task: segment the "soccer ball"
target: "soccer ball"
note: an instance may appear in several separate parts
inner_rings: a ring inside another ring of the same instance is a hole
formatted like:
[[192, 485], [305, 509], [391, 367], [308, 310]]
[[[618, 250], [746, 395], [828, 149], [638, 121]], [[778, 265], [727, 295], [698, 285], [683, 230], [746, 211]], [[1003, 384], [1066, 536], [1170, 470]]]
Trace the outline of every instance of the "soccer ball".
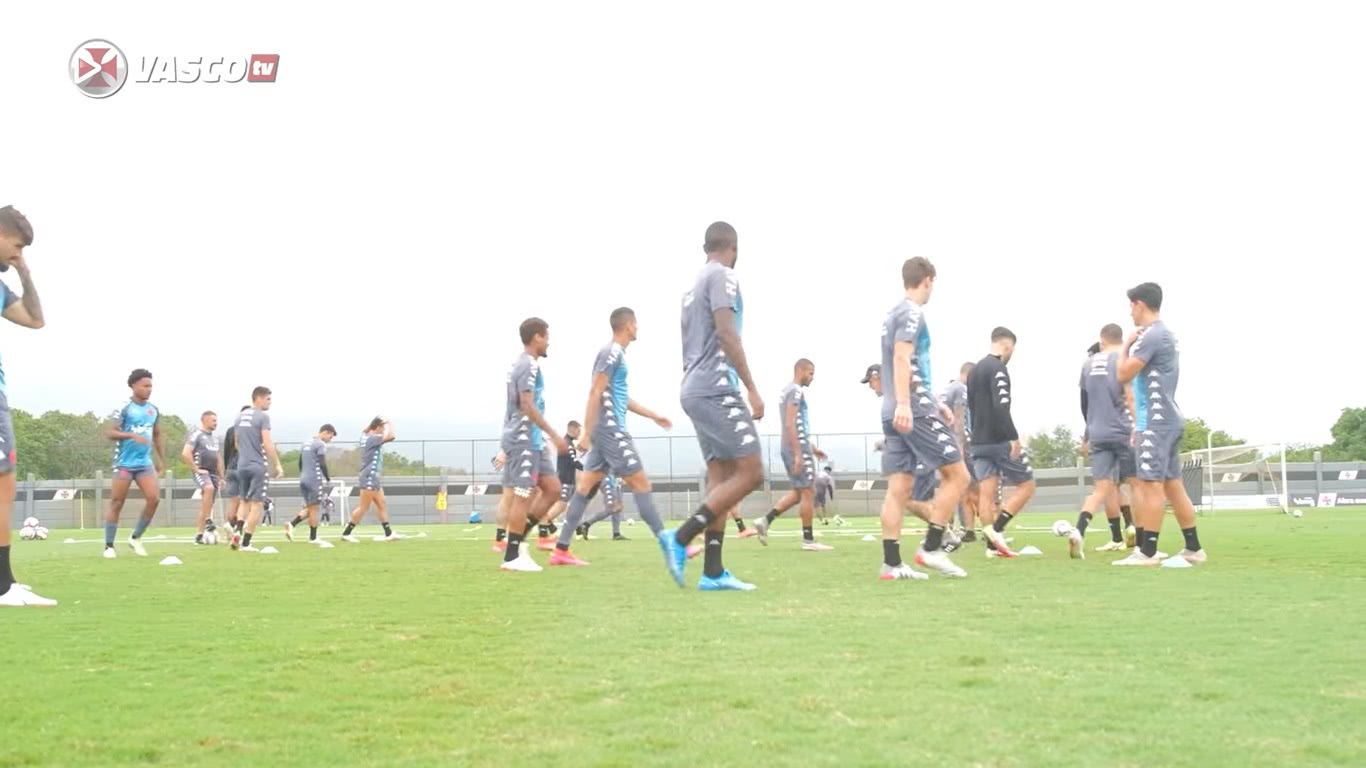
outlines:
[[36, 528], [40, 526], [40, 521], [35, 517], [30, 516], [25, 519], [22, 524], [23, 528]]
[[1073, 529], [1071, 524], [1065, 520], [1058, 520], [1053, 523], [1052, 528], [1053, 533], [1057, 536], [1062, 537], [1068, 536], [1072, 531]]
[[45, 527], [39, 526], [35, 528], [36, 539], [41, 540], [46, 540], [49, 535], [49, 530]]
[[1294, 509], [1292, 515], [1296, 518], [1302, 518], [1303, 514], [1302, 510], [1298, 509]]
[[22, 540], [34, 540], [37, 536], [37, 529], [34, 527], [26, 524], [20, 531], [20, 536]]
[[218, 542], [218, 537], [216, 532], [212, 530], [206, 530], [202, 539], [203, 543], [207, 545], [216, 545]]

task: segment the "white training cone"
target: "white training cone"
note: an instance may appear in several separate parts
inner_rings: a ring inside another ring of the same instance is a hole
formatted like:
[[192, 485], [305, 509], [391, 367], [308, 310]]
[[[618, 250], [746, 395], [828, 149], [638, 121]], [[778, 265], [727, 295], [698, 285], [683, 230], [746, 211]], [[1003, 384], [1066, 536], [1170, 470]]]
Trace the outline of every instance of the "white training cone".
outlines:
[[279, 550], [272, 546], [268, 546], [260, 550], [260, 554], [267, 555], [278, 554]]
[[168, 556], [161, 561], [160, 560], [160, 565], [166, 566], [179, 565], [183, 564], [181, 560], [175, 556]]
[[416, 534], [415, 535], [416, 538], [424, 538], [428, 536], [427, 532], [420, 532]]
[[77, 540], [73, 538], [66, 538], [63, 543], [66, 544], [73, 544], [77, 543]]
[[1185, 558], [1177, 556], [1179, 557], [1170, 557], [1162, 561], [1161, 567], [1166, 568], [1189, 568], [1193, 566]]
[[871, 534], [868, 534], [862, 537], [862, 541], [869, 542], [877, 541], [876, 537]]
[[334, 548], [335, 545], [328, 541], [324, 540], [318, 540], [317, 547], [321, 549], [327, 549]]
[[1019, 550], [1017, 554], [1028, 556], [1039, 556], [1043, 554], [1041, 550], [1035, 546], [1030, 545]]

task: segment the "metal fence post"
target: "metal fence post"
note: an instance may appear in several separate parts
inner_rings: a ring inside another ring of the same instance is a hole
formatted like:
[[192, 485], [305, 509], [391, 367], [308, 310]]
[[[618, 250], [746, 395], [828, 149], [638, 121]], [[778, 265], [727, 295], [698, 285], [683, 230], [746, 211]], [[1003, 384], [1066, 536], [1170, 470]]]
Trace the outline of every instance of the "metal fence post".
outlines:
[[[175, 479], [173, 470], [165, 469], [165, 481], [162, 485], [160, 492], [161, 497], [160, 502], [167, 506], [169, 515], [169, 523], [172, 528], [176, 525], [175, 515], [176, 511], [175, 504]], [[164, 515], [162, 519], [168, 519]]]
[[101, 511], [103, 508], [103, 491], [104, 479], [102, 470], [97, 470], [95, 474], [94, 497], [94, 506], [92, 512], [92, 527], [99, 528], [98, 523]]
[[[1315, 471], [1315, 497], [1312, 505], [1317, 505], [1318, 501], [1322, 497], [1323, 478], [1322, 451], [1316, 450], [1313, 454], [1314, 467]], [[1290, 489], [1286, 488], [1287, 495]]]
[[[34, 496], [36, 480], [34, 473], [28, 473], [26, 480], [26, 494], [24, 510], [25, 510], [25, 517], [29, 517], [34, 516], [35, 502]], [[12, 525], [13, 520], [4, 522], [7, 525]]]

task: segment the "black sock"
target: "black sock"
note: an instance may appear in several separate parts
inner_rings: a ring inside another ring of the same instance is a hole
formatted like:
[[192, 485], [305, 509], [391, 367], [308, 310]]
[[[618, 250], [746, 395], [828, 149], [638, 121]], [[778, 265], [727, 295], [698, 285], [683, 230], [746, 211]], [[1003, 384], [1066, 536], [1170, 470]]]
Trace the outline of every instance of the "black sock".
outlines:
[[806, 542], [814, 542], [813, 526], [803, 526], [802, 530], [803, 534], [803, 540]]
[[539, 520], [530, 516], [528, 516], [526, 523], [522, 532], [522, 540], [525, 541], [532, 528], [539, 525]]
[[389, 522], [385, 521], [382, 524], [382, 528], [386, 537], [392, 535], [391, 527]]
[[507, 537], [506, 529], [502, 528], [498, 528], [496, 532], [496, 541], [505, 541]]
[[945, 526], [933, 523], [929, 523], [927, 532], [922, 547], [926, 553], [934, 552], [942, 548], [943, 535], [945, 531]]
[[523, 536], [521, 534], [509, 532], [507, 536], [507, 546], [505, 552], [504, 562], [510, 562], [514, 560], [518, 557], [520, 546], [523, 540]]
[[245, 533], [241, 545], [244, 548], [249, 547], [251, 543], [252, 533]]
[[743, 518], [735, 518], [735, 522], [737, 527], [737, 530], [742, 533], [746, 530], [746, 525]]
[[766, 514], [765, 519], [770, 525], [780, 514], [777, 509], [772, 509]]
[[550, 536], [549, 527], [543, 524], [538, 526], [538, 534], [540, 538], [545, 538]]
[[348, 522], [343, 532], [343, 536], [347, 536], [351, 534], [355, 527], [355, 523]]
[[1082, 534], [1084, 534], [1094, 515], [1090, 512], [1084, 511], [1080, 513], [1076, 527], [1076, 529]]
[[882, 543], [884, 551], [884, 565], [894, 568], [902, 564], [898, 539], [884, 539]]
[[691, 541], [704, 531], [713, 517], [713, 512], [703, 503], [694, 515], [688, 518], [677, 530], [675, 538], [677, 543], [685, 547], [689, 545]]
[[720, 531], [706, 531], [705, 536], [704, 569], [704, 575], [710, 578], [720, 577], [724, 571], [722, 560], [722, 547], [724, 535], [724, 528]]
[[306, 518], [302, 515], [297, 515], [290, 523], [291, 527], [300, 525]]
[[197, 533], [194, 539], [195, 543], [203, 544], [203, 539], [204, 533]]
[[1154, 557], [1157, 551], [1159, 532], [1145, 531], [1145, 539], [1140, 542], [1141, 552], [1148, 557]]
[[310, 526], [310, 530], [309, 541], [315, 541], [317, 537], [317, 533], [318, 529], [317, 526]]
[[11, 549], [9, 544], [0, 548], [0, 594], [4, 594], [15, 581], [11, 568], [10, 559], [10, 555]]
[[1010, 513], [1004, 510], [1001, 510], [993, 524], [993, 529], [998, 533], [1003, 532], [1013, 517]]
[[1120, 509], [1125, 526], [1132, 526], [1133, 524], [1131, 509], [1130, 505], [1122, 505]]
[[1122, 524], [1120, 518], [1109, 518], [1108, 521], [1110, 526], [1113, 542], [1119, 543], [1123, 542]]
[[233, 527], [238, 534], [242, 534], [244, 530], [244, 520], [238, 519], [233, 522]]
[[1192, 526], [1191, 528], [1185, 528], [1181, 529], [1185, 540], [1185, 549], [1191, 552], [1197, 552], [1201, 550], [1201, 545], [1198, 536], [1196, 527]]

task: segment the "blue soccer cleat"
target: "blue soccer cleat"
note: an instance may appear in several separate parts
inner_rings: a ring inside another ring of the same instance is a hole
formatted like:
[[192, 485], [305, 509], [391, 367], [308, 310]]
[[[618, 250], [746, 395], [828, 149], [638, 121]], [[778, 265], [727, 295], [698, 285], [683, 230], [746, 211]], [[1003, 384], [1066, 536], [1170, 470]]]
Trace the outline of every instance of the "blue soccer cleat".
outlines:
[[726, 570], [720, 576], [715, 578], [704, 576], [699, 580], [698, 587], [700, 591], [725, 591], [729, 590], [750, 591], [757, 589], [755, 585], [741, 581]]
[[670, 575], [681, 589], [685, 586], [684, 575], [684, 568], [686, 561], [686, 547], [678, 544], [676, 540], [676, 530], [666, 530], [659, 533], [658, 540], [665, 559], [666, 566]]

